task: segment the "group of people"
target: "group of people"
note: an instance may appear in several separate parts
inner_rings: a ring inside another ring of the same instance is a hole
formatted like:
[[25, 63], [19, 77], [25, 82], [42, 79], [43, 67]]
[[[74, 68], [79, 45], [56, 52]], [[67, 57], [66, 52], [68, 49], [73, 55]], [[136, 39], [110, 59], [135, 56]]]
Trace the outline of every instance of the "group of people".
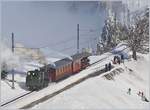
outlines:
[[119, 56], [114, 56], [113, 63], [116, 64], [118, 63], [119, 64], [122, 62], [124, 62], [124, 56], [121, 54], [120, 58]]
[[[136, 94], [141, 97], [141, 100], [148, 102], [150, 101], [145, 97], [145, 96], [143, 92], [140, 91]], [[131, 95], [131, 88], [128, 88], [127, 94]]]
[[107, 63], [109, 64], [105, 64], [105, 72], [110, 71], [112, 68], [111, 62]]
[[138, 96], [141, 96], [141, 100], [148, 102], [149, 102], [147, 98], [145, 96], [143, 92], [139, 91], [138, 94]]
[[[116, 63], [121, 64], [119, 63], [124, 62], [124, 55], [122, 53], [120, 57], [116, 55], [115, 57], [114, 55], [114, 58], [112, 62], [114, 64], [118, 64]], [[110, 61], [108, 64], [105, 64], [105, 72], [110, 71], [112, 69], [112, 65]]]

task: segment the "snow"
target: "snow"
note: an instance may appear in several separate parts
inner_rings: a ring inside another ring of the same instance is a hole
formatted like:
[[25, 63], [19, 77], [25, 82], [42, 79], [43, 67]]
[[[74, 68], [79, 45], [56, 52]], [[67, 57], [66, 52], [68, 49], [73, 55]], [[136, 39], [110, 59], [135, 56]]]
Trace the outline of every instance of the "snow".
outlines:
[[58, 61], [59, 60], [61, 59], [55, 58], [47, 58], [47, 61], [54, 62]]
[[[136, 62], [136, 61], [125, 62], [125, 66], [122, 64], [118, 67], [122, 67], [125, 71], [119, 75], [115, 77], [115, 81], [110, 81], [105, 79], [101, 76], [89, 79], [70, 89], [52, 98], [45, 102], [35, 106], [31, 109], [42, 109], [40, 108], [49, 109], [47, 108], [56, 109], [111, 109], [140, 109], [148, 109], [149, 105], [150, 104], [141, 100], [141, 96], [140, 98], [137, 94], [138, 90], [142, 90], [147, 98], [150, 99], [149, 92], [148, 74], [149, 72], [148, 67], [149, 59], [148, 61], [145, 55], [144, 56], [140, 56], [140, 60]], [[133, 70], [133, 73], [129, 73], [129, 72], [125, 67], [134, 69]], [[127, 92], [128, 88], [131, 88], [131, 95], [128, 95]]]
[[122, 0], [123, 3], [127, 4], [128, 7], [131, 12], [133, 12], [133, 11], [141, 9], [141, 8], [150, 6], [150, 1], [148, 0]]
[[121, 44], [123, 45], [117, 45], [114, 50], [115, 51], [120, 51], [128, 47], [127, 46], [126, 44]]
[[[1, 103], [4, 103], [9, 101], [28, 92], [29, 92], [25, 86], [26, 79], [26, 75], [27, 71], [35, 70], [36, 69], [40, 69], [38, 68], [44, 66], [44, 65], [39, 63], [36, 61], [32, 61], [30, 62], [22, 62], [22, 64], [14, 69], [15, 71], [14, 78], [15, 76], [15, 81], [16, 81], [14, 85], [15, 85], [15, 89], [14, 90], [10, 87], [12, 87], [12, 82], [8, 81], [12, 79], [12, 77], [11, 73], [8, 74], [7, 79], [8, 80], [1, 80]], [[54, 62], [60, 59], [56, 58], [47, 58], [49, 62], [52, 61], [50, 62]]]
[[[19, 96], [28, 92], [28, 91], [24, 89], [25, 87], [25, 76], [17, 74], [15, 74], [15, 81], [16, 81], [14, 85], [15, 85], [15, 89], [14, 90], [10, 87], [12, 87], [12, 82], [10, 82], [7, 80], [1, 80], [1, 102], [2, 104], [9, 101], [9, 100], [13, 99], [17, 96]], [[9, 79], [11, 79], [11, 75], [9, 73], [8, 78]]]
[[[124, 69], [124, 72], [117, 76], [115, 76], [115, 80], [113, 81], [107, 80], [103, 77], [102, 76], [109, 73], [110, 72], [107, 72], [97, 77], [88, 79], [81, 83], [68, 90], [67, 90], [48, 100], [33, 107], [32, 109], [42, 108], [61, 109], [96, 109], [101, 108], [99, 109], [106, 108], [121, 108], [125, 109], [134, 108], [141, 108], [143, 109], [148, 108], [148, 103], [141, 101], [141, 98], [135, 94], [140, 90], [142, 90], [148, 99], [150, 99], [148, 85], [148, 80], [149, 82], [148, 75], [149, 71], [148, 70], [148, 66], [149, 60], [148, 55], [141, 54], [137, 53], [138, 57], [139, 60], [137, 62], [132, 60], [130, 61], [126, 60], [124, 66], [123, 64], [119, 65], [115, 65], [115, 67], [112, 71], [119, 67]], [[99, 60], [101, 60], [101, 62], [97, 63], [90, 67], [89, 67], [82, 71], [64, 80], [57, 83], [50, 83], [49, 86], [39, 91], [34, 92], [31, 94], [19, 100], [9, 104], [8, 105], [3, 108], [5, 108], [9, 109], [9, 108], [13, 109], [20, 108], [24, 106], [45, 96], [55, 92], [76, 81], [90, 74], [103, 68], [105, 64], [110, 62], [113, 58], [113, 54], [108, 52], [102, 55], [95, 56], [91, 56], [89, 57], [90, 61], [90, 63], [93, 63]], [[10, 86], [11, 82], [1, 81], [1, 99], [2, 103], [6, 102], [14, 98], [15, 97], [28, 92], [25, 87], [25, 74], [15, 74], [15, 88], [13, 91]], [[36, 62], [30, 62], [32, 63], [28, 63], [28, 64], [30, 68], [34, 67], [39, 66]], [[131, 95], [126, 94], [128, 87], [132, 88], [132, 90]], [[132, 74], [126, 69], [129, 68], [133, 70]], [[59, 59], [52, 58], [51, 61], [56, 61]], [[11, 75], [8, 75], [8, 79], [11, 79]]]
[[[109, 60], [110, 62], [110, 58], [111, 60], [113, 56], [110, 57], [106, 56], [111, 54], [112, 53], [107, 53], [107, 54], [100, 56], [99, 55], [99, 59], [106, 57], [108, 59], [103, 60], [103, 62], [99, 63], [96, 64], [91, 67], [88, 68], [82, 71], [77, 74], [70, 77], [65, 80], [61, 81], [57, 83], [50, 83], [48, 87], [41, 90], [42, 91], [35, 92], [31, 95], [30, 95], [24, 99], [23, 100], [23, 101], [20, 100], [8, 105], [7, 107], [10, 108], [19, 108], [27, 104], [31, 103], [31, 102], [39, 99], [46, 95], [47, 95], [61, 89], [66, 86], [78, 80], [79, 79], [84, 77], [88, 75], [89, 74], [93, 73], [93, 72], [98, 70], [99, 69], [101, 68], [99, 67], [104, 68], [104, 63], [108, 62], [106, 63], [108, 63]], [[16, 91], [16, 95], [17, 93], [19, 91]], [[7, 95], [7, 97], [11, 97], [9, 96]], [[4, 87], [6, 86], [1, 86]], [[91, 60], [92, 62], [92, 59]]]
[[91, 64], [99, 60], [106, 60], [107, 57], [113, 54], [110, 53], [108, 52], [106, 53], [105, 53], [101, 55], [97, 55], [89, 56], [90, 64]]

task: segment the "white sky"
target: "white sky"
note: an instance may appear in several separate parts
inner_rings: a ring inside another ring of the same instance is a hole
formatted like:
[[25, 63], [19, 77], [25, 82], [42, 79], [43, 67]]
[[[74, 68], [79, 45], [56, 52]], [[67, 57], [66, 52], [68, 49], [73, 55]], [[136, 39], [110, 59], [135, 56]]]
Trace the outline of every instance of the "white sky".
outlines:
[[[76, 46], [77, 26], [78, 22], [80, 25], [80, 49], [83, 47], [94, 46], [96, 42], [96, 38], [97, 38], [101, 35], [101, 31], [106, 16], [105, 7], [99, 6], [97, 6], [97, 2], [92, 1], [84, 2], [78, 1], [80, 2], [64, 2], [66, 1], [58, 2], [51, 1], [41, 2], [28, 1], [24, 2], [15, 2], [17, 1], [10, 2], [11, 0], [8, 2], [2, 2], [2, 36], [8, 40], [8, 44], [10, 44], [11, 31], [15, 33], [15, 42], [19, 42], [26, 46], [27, 47], [38, 47], [49, 46], [51, 49], [63, 52], [64, 53], [72, 54], [72, 53], [76, 52]], [[119, 4], [115, 7], [118, 11], [119, 9]], [[90, 30], [92, 29], [96, 30], [92, 32], [87, 31]], [[126, 2], [130, 0], [122, 0]]]
[[[101, 27], [103, 23], [104, 15], [103, 13], [97, 11], [97, 9], [94, 9], [94, 2], [85, 3], [79, 4], [77, 4], [77, 11], [76, 8], [72, 8], [72, 3], [64, 2], [4, 2], [2, 5], [2, 36], [5, 37], [11, 37], [11, 32], [15, 32], [15, 41], [23, 43], [25, 46], [32, 47], [41, 47], [46, 45], [50, 46], [53, 45], [57, 46], [58, 47], [53, 49], [58, 49], [59, 48], [58, 44], [56, 45], [54, 44], [61, 41], [62, 41], [66, 42], [61, 44], [69, 43], [67, 44], [69, 45], [61, 45], [61, 47], [66, 47], [75, 46], [76, 48], [76, 43], [77, 23], [79, 23], [82, 30], [83, 29], [96, 29], [101, 30]], [[80, 33], [81, 35], [85, 34], [83, 39], [90, 39], [84, 37], [98, 37], [100, 34], [100, 32], [96, 32], [90, 36], [85, 36], [90, 34], [85, 31], [81, 31]], [[68, 42], [64, 41], [68, 40]]]

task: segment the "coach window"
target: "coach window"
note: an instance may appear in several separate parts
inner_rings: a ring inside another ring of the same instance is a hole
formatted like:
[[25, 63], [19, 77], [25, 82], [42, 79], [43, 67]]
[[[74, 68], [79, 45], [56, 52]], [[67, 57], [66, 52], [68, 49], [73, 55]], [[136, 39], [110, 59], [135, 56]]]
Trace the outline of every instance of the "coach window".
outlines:
[[65, 68], [65, 72], [69, 71], [68, 70], [68, 64]]
[[71, 64], [69, 64], [69, 71], [71, 71]]
[[66, 72], [66, 66], [64, 66], [64, 72]]
[[62, 66], [60, 69], [60, 75], [62, 72]]
[[63, 66], [63, 72], [65, 72], [65, 66]]
[[66, 72], [66, 68], [65, 70], [66, 66], [66, 64], [63, 68], [65, 74]]
[[68, 65], [66, 65], [64, 69], [65, 69], [65, 72], [69, 71], [68, 70]]
[[61, 72], [61, 68], [58, 69], [59, 73]]
[[59, 70], [57, 68], [56, 71], [57, 75], [59, 72]]
[[61, 74], [63, 71], [63, 67], [61, 67]]
[[70, 66], [72, 65], [68, 64], [68, 71], [72, 70], [70, 68]]
[[65, 70], [66, 73], [68, 70], [68, 65], [66, 65]]
[[60, 69], [58, 67], [58, 75], [60, 73]]

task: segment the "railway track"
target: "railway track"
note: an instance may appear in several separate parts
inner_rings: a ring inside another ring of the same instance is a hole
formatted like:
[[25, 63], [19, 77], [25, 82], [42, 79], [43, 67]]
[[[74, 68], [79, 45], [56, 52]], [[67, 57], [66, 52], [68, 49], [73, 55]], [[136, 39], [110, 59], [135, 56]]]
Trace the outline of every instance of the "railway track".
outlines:
[[[53, 95], [52, 93], [50, 97], [47, 98], [50, 98], [62, 92], [67, 89], [68, 89], [81, 82], [88, 78], [90, 75], [89, 75], [86, 77], [82, 78], [78, 81], [75, 83], [68, 85], [67, 87], [63, 88], [63, 90], [58, 91], [53, 93]], [[34, 92], [32, 91], [27, 93], [26, 93], [9, 101], [2, 104], [1, 103], [1, 107], [5, 106], [11, 103], [16, 101], [17, 100], [26, 96]], [[88, 68], [104, 60], [110, 56], [108, 56], [95, 62], [91, 64], [90, 65]], [[97, 75], [96, 73], [95, 75]], [[94, 76], [94, 75], [93, 74], [93, 76]], [[25, 108], [26, 108], [26, 107], [25, 106]], [[23, 107], [23, 109], [24, 109], [24, 108]]]
[[[27, 93], [26, 93], [11, 100], [2, 104], [1, 103], [1, 107], [5, 106], [13, 102], [14, 102], [19, 99], [24, 97], [34, 92], [32, 91]], [[92, 66], [97, 63], [99, 63], [102, 59], [98, 61], [91, 64], [90, 65], [88, 68]], [[59, 93], [63, 91], [59, 91], [55, 93], [53, 93], [57, 95]], [[65, 88], [69, 88], [70, 86], [69, 85]], [[56, 95], [51, 95], [54, 96]], [[80, 81], [79, 80], [79, 82], [80, 82]]]
[[[97, 76], [103, 73], [104, 71], [104, 69], [97, 71], [82, 78], [73, 83], [70, 84], [60, 90], [57, 91], [49, 95], [44, 97], [29, 104], [21, 108], [22, 109], [26, 109], [32, 107], [36, 104], [40, 103], [57, 95], [62, 92], [80, 83], [89, 78]], [[13, 99], [5, 103], [1, 104], [1, 108], [2, 107], [11, 103], [15, 101], [28, 95], [34, 92], [35, 91], [30, 91], [32, 92], [29, 92]], [[109, 57], [114, 55], [115, 54], [111, 54], [107, 56], [91, 64], [90, 65], [88, 68], [98, 63], [103, 61]], [[121, 51], [124, 51], [126, 49], [128, 48], [126, 48]]]
[[[19, 109], [28, 109], [34, 106], [47, 100], [54, 97], [59, 94], [71, 88], [84, 81], [90, 78], [96, 77], [97, 76], [105, 72], [105, 69], [100, 69], [102, 70], [97, 71], [82, 78], [81, 78], [74, 82], [66, 86], [61, 89], [54, 92], [39, 99], [35, 101], [31, 102], [31, 103], [26, 105]], [[112, 68], [114, 68], [113, 66]]]
[[2, 107], [11, 103], [15, 101], [28, 95], [34, 92], [35, 91], [31, 91], [29, 92], [24, 94], [13, 99], [9, 101], [2, 104], [1, 103], [1, 107]]
[[[2, 104], [1, 103], [1, 107], [5, 106], [15, 101], [28, 95], [34, 92], [32, 91], [27, 93], [26, 93], [11, 100]], [[91, 64], [90, 65], [88, 68], [101, 61], [101, 60], [98, 61]], [[68, 85], [67, 89], [69, 87]], [[55, 92], [54, 94], [56, 94]], [[105, 57], [105, 59], [106, 59], [106, 58]], [[59, 93], [59, 92], [58, 91], [58, 93]]]
[[[104, 73], [105, 72], [105, 68], [104, 68], [100, 70], [99, 70], [87, 75], [87, 76], [84, 77], [79, 79], [76, 81], [66, 86], [59, 90], [54, 92], [39, 99], [30, 103], [31, 104], [28, 104], [20, 108], [21, 109], [28, 109], [34, 106], [47, 100], [63, 92], [64, 91], [69, 89], [82, 82], [90, 78], [92, 78]], [[97, 61], [91, 64], [88, 68], [100, 62], [101, 62], [107, 58], [114, 55], [115, 54], [112, 54], [108, 55], [108, 56]], [[120, 51], [121, 52], [127, 49], [127, 48], [124, 49]], [[114, 68], [114, 66], [111, 67]]]

